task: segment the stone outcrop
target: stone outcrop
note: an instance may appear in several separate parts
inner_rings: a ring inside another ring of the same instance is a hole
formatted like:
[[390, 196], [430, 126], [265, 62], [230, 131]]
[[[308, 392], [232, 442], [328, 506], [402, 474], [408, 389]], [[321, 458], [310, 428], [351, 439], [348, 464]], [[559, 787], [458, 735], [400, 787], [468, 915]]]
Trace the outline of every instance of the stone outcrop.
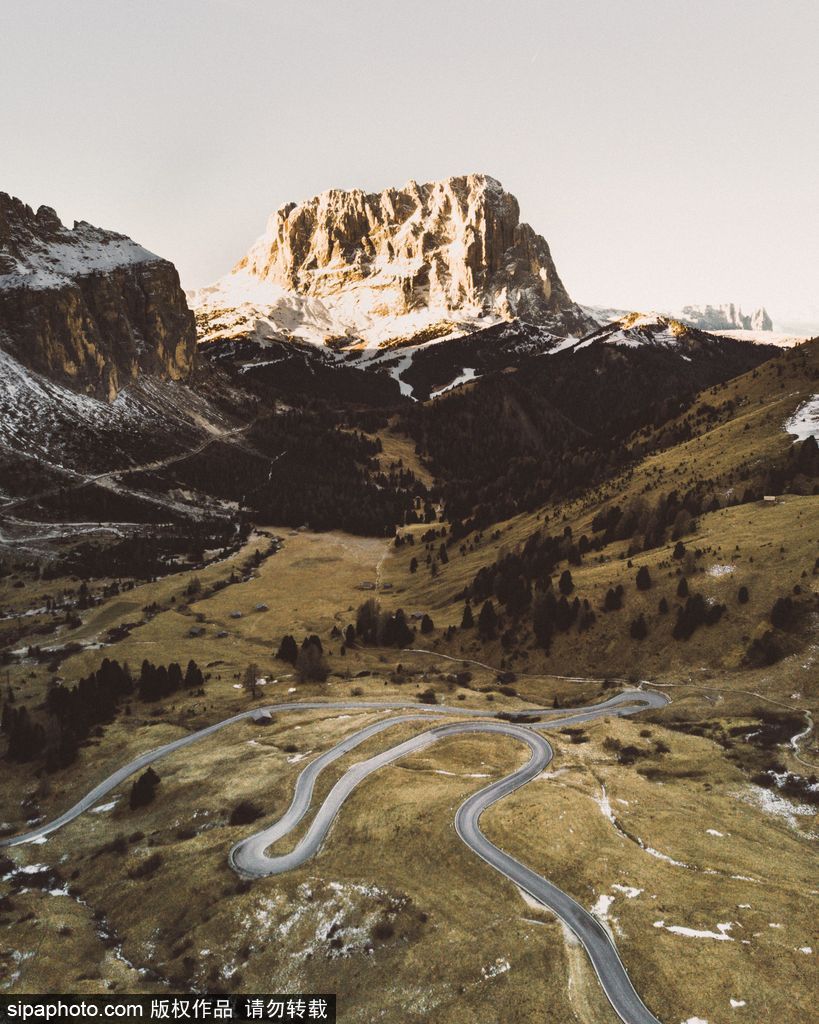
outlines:
[[482, 175], [470, 175], [422, 185], [411, 182], [402, 189], [389, 189], [377, 194], [331, 190], [303, 203], [286, 205], [272, 215], [266, 231], [236, 268], [302, 295], [326, 298], [362, 284], [371, 289], [369, 311], [379, 315], [399, 315], [424, 306], [454, 312], [466, 307], [511, 316], [533, 318], [569, 307], [571, 302], [558, 275], [546, 241], [527, 224], [520, 222], [518, 202], [496, 180]]
[[739, 330], [772, 331], [773, 327], [772, 321], [765, 308], [761, 307], [750, 314], [744, 314], [741, 308], [733, 303], [716, 306], [684, 306], [678, 318], [703, 330]]
[[567, 334], [574, 323], [586, 325], [586, 316], [573, 304], [557, 272], [547, 241], [520, 219], [518, 202], [495, 179], [484, 175], [467, 175], [425, 184], [412, 183], [378, 193], [332, 190], [298, 204], [289, 203], [271, 215], [265, 232], [227, 276], [192, 296], [204, 335], [245, 329], [250, 320], [220, 316], [223, 310], [253, 307], [266, 324], [284, 334], [318, 342], [363, 339], [370, 345], [419, 334], [434, 324], [473, 325], [516, 319], [553, 328], [557, 334]]
[[19, 200], [0, 192], [0, 346], [26, 366], [85, 393], [112, 400], [120, 388], [143, 373], [179, 380], [191, 374], [196, 350], [195, 324], [173, 265], [142, 248], [127, 237], [78, 221], [71, 230], [63, 225], [52, 208], [40, 207], [36, 212]]

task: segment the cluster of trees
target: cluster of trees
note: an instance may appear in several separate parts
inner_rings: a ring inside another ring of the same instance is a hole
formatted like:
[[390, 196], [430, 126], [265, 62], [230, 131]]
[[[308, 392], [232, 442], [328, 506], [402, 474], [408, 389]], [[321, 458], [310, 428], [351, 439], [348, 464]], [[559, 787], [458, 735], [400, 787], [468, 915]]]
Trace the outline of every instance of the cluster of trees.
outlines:
[[725, 604], [709, 603], [701, 594], [697, 593], [687, 597], [684, 605], [678, 608], [677, 615], [672, 631], [672, 636], [678, 640], [688, 640], [699, 627], [703, 625], [712, 626], [719, 622], [726, 609]]
[[[486, 375], [472, 388], [453, 393], [444, 401], [417, 404], [402, 411], [402, 428], [415, 439], [419, 453], [429, 458], [438, 477], [444, 481], [443, 494], [449, 520], [469, 520], [472, 529], [533, 508], [556, 496], [566, 498], [601, 481], [644, 453], [638, 446], [624, 443], [637, 431], [647, 429], [650, 434], [685, 410], [699, 390], [747, 371], [770, 357], [769, 351], [729, 341], [700, 358], [682, 364], [678, 355], [660, 348], [629, 349], [605, 345], [523, 361], [518, 373]], [[617, 401], [625, 393], [629, 402]]]
[[303, 682], [313, 681], [325, 682], [329, 674], [329, 667], [325, 656], [321, 640], [315, 633], [305, 637], [300, 647], [293, 636], [288, 634], [283, 637], [277, 652], [277, 658], [293, 665], [298, 671], [300, 678]]
[[[198, 522], [187, 521], [183, 527], [165, 524], [148, 532], [103, 543], [90, 541], [74, 545], [52, 565], [48, 574], [61, 577], [73, 575], [89, 579], [114, 576], [145, 578], [160, 577], [178, 570], [185, 560], [192, 558], [204, 561], [204, 551], [229, 549], [241, 545], [249, 534], [249, 524], [240, 521], [238, 531], [233, 519], [204, 519]], [[95, 510], [92, 514], [95, 521], [102, 516]]]
[[587, 599], [580, 600], [577, 596], [570, 602], [564, 592], [558, 600], [553, 589], [549, 589], [545, 593], [538, 595], [533, 608], [532, 617], [532, 628], [537, 642], [548, 654], [555, 632], [568, 632], [576, 623], [579, 633], [589, 629], [596, 620], [596, 616]]
[[6, 701], [3, 708], [0, 730], [8, 739], [7, 758], [14, 762], [26, 762], [39, 756], [46, 744], [46, 732], [41, 724], [33, 720], [25, 706], [16, 708]]
[[357, 611], [355, 627], [355, 638], [362, 643], [381, 646], [405, 647], [413, 641], [415, 635], [407, 622], [405, 614], [401, 608], [392, 613], [381, 609], [379, 602], [373, 597], [360, 605]]
[[819, 494], [819, 445], [812, 435], [804, 440], [791, 446], [788, 452], [770, 465], [756, 490], [747, 492], [746, 500], [760, 499], [764, 494], [781, 494], [785, 493], [806, 494]]
[[95, 727], [113, 720], [121, 703], [133, 694], [134, 686], [128, 667], [106, 658], [97, 671], [82, 679], [72, 688], [61, 685], [51, 686], [45, 700], [46, 723], [34, 720], [26, 707], [15, 708], [9, 701], [4, 706], [2, 716], [2, 730], [8, 739], [7, 758], [13, 761], [26, 762], [45, 754], [47, 770], [54, 771], [70, 764], [75, 760], [79, 743], [86, 739]]
[[289, 526], [308, 524], [315, 530], [342, 529], [355, 534], [383, 536], [393, 534], [397, 524], [420, 521], [415, 498], [425, 499], [427, 490], [399, 461], [382, 470], [378, 463], [382, 442], [350, 427], [344, 414], [318, 401], [257, 420], [247, 436], [254, 450], [240, 451], [234, 446], [214, 444], [205, 452], [174, 467], [175, 476], [186, 484], [234, 501], [274, 522]]
[[592, 531], [598, 544], [597, 550], [615, 541], [630, 540], [629, 554], [655, 549], [666, 543], [669, 538], [675, 541], [696, 529], [696, 518], [705, 512], [714, 510], [720, 506], [714, 497], [707, 499], [700, 488], [692, 488], [684, 494], [672, 489], [668, 494], [660, 494], [654, 503], [650, 504], [640, 497], [631, 500], [624, 508], [617, 504], [605, 508], [595, 516], [592, 522]]
[[70, 765], [76, 758], [79, 745], [97, 729], [113, 720], [122, 705], [136, 694], [146, 700], [157, 700], [183, 687], [198, 690], [203, 686], [203, 675], [194, 661], [190, 661], [184, 676], [178, 664], [157, 668], [146, 661], [136, 685], [127, 665], [105, 658], [97, 670], [70, 687], [58, 683], [49, 688], [44, 705], [45, 720], [34, 719], [25, 706], [17, 708], [10, 699], [4, 704], [0, 728], [8, 740], [7, 759], [18, 762], [27, 762], [44, 755], [46, 771], [52, 772]]
[[[560, 561], [567, 560], [579, 565], [581, 552], [590, 550], [588, 539], [584, 535], [576, 545], [570, 527], [566, 527], [561, 535], [547, 535], [538, 530], [530, 536], [519, 551], [504, 554], [493, 563], [481, 568], [474, 578], [465, 595], [477, 602], [493, 597], [506, 606], [511, 615], [516, 616], [530, 606], [533, 589], [546, 589], [551, 586], [551, 575]], [[561, 584], [561, 593], [572, 593], [563, 589], [571, 580], [570, 570]]]
[[167, 666], [156, 666], [147, 660], [143, 661], [137, 687], [139, 698], [147, 702], [158, 701], [180, 690], [201, 690], [204, 684], [203, 674], [194, 660], [190, 660], [184, 673], [180, 665], [174, 661]]
[[[747, 649], [746, 661], [753, 666], [765, 666], [775, 664], [786, 655], [787, 638], [781, 635], [796, 631], [809, 604], [800, 602], [789, 595], [777, 597], [772, 606], [768, 618], [772, 628], [764, 631], [762, 635], [754, 638]], [[793, 590], [797, 595], [801, 594], [801, 588], [798, 584]]]
[[[355, 624], [350, 623], [342, 633], [336, 626], [331, 634], [341, 640], [341, 653], [358, 644], [404, 648], [415, 639], [415, 631], [409, 625], [402, 609], [391, 612], [382, 609], [379, 602], [373, 597], [361, 604], [357, 610]], [[292, 634], [282, 638], [276, 657], [295, 666], [303, 680], [326, 681], [329, 671], [320, 638], [316, 635], [305, 637], [300, 648]], [[421, 634], [430, 634], [435, 629], [433, 620], [428, 614], [424, 614], [420, 623]]]
[[[591, 628], [597, 619], [588, 599], [570, 598], [576, 589], [570, 568], [562, 571], [555, 586], [551, 575], [560, 560], [574, 558], [591, 549], [591, 543], [585, 535], [576, 543], [568, 526], [560, 536], [545, 535], [539, 531], [530, 536], [520, 550], [505, 554], [479, 571], [464, 594], [466, 598], [462, 628], [474, 626], [473, 603], [483, 602], [478, 622], [478, 634], [484, 640], [493, 639], [502, 629], [503, 622], [492, 601], [497, 601], [514, 623], [526, 614], [531, 615], [532, 630], [538, 645], [548, 652], [555, 633], [568, 631], [574, 627], [580, 632]], [[676, 592], [684, 603], [678, 607], [672, 637], [687, 641], [701, 625], [716, 625], [725, 610], [725, 605], [710, 603], [700, 594], [690, 595], [687, 578], [681, 575]], [[618, 506], [611, 506], [597, 515], [591, 528], [606, 541], [630, 536], [619, 532], [620, 525], [630, 519]], [[689, 529], [691, 518], [685, 505], [680, 506], [673, 493], [659, 502], [666, 519], [675, 524], [672, 528]], [[600, 611], [615, 612], [624, 608], [625, 589], [622, 583], [607, 589]], [[637, 641], [648, 636], [649, 626], [643, 612], [629, 623], [629, 635]], [[634, 580], [637, 591], [646, 592], [654, 586], [649, 567], [643, 566], [637, 569]], [[772, 620], [788, 618], [790, 598], [782, 598], [772, 613]], [[695, 556], [678, 540], [671, 557], [684, 563]], [[658, 608], [660, 615], [669, 613], [668, 599], [661, 597]], [[742, 587], [737, 595], [740, 603], [748, 601], [747, 588]], [[634, 519], [626, 529], [633, 529]]]

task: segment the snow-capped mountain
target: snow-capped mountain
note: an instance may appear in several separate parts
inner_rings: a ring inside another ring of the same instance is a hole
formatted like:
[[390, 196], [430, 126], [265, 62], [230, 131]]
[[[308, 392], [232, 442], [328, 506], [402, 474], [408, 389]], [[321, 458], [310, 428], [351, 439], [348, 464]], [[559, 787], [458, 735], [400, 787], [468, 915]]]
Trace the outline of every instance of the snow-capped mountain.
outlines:
[[[731, 303], [720, 306], [706, 306], [688, 305], [677, 311], [663, 310], [657, 314], [706, 331], [717, 331], [736, 332], [740, 331], [773, 332], [773, 323], [765, 308], [761, 307], [748, 315], [743, 314], [741, 308]], [[602, 326], [629, 315], [630, 310], [590, 305], [582, 305], [583, 311]]]
[[716, 306], [708, 305], [703, 306], [691, 305], [684, 306], [679, 314], [679, 319], [703, 330], [732, 330], [773, 331], [773, 323], [765, 307], [760, 307], [750, 314], [744, 314], [741, 308], [733, 303]]
[[[631, 312], [614, 319], [591, 332], [579, 341], [564, 347], [575, 352], [601, 345], [623, 346], [634, 349], [669, 349], [687, 362], [701, 354], [718, 351], [725, 342], [742, 342], [768, 346], [775, 345], [779, 336], [768, 332], [735, 331], [713, 332], [705, 331], [677, 318], [662, 314]], [[786, 343], [795, 344], [801, 339], [789, 338]]]
[[81, 391], [111, 400], [125, 384], [144, 373], [176, 380], [189, 375], [195, 355], [195, 324], [173, 265], [122, 235], [81, 222], [67, 229], [53, 210], [42, 205], [36, 212], [19, 200], [0, 192], [0, 346], [22, 364]]
[[631, 312], [603, 325], [597, 330], [592, 332], [571, 347], [574, 352], [599, 344], [622, 345], [632, 348], [651, 347], [676, 348], [689, 337], [700, 332], [677, 320], [660, 314]]
[[414, 182], [378, 193], [331, 190], [302, 203], [285, 205], [270, 217], [266, 230], [232, 271], [212, 286], [189, 293], [203, 341], [241, 337], [308, 342], [373, 358], [379, 348], [409, 340], [425, 340], [471, 332], [499, 322], [519, 320], [536, 325], [556, 337], [580, 336], [593, 325], [569, 297], [556, 270], [547, 242], [520, 218], [517, 200], [494, 179], [484, 175], [468, 175], [420, 185]]

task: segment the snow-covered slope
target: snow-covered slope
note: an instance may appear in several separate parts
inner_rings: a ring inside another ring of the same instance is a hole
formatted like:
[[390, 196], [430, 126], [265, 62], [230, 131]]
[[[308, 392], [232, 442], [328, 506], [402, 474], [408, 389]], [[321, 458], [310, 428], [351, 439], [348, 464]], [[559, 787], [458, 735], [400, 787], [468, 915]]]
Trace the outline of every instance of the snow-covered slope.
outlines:
[[819, 440], [819, 394], [815, 394], [799, 407], [793, 415], [786, 422], [784, 428], [786, 432], [796, 436], [797, 440], [802, 441], [811, 436]]
[[158, 257], [126, 236], [94, 227], [86, 222], [77, 222], [71, 230], [62, 224], [54, 211], [44, 206], [28, 217], [23, 212], [23, 204], [6, 196], [0, 208], [0, 289], [23, 287], [32, 288], [52, 288], [70, 284], [76, 277], [96, 273], [104, 273], [128, 265], [162, 261]]
[[633, 312], [603, 326], [585, 337], [572, 347], [576, 351], [598, 344], [620, 345], [635, 348], [647, 346], [669, 348], [679, 348], [681, 342], [694, 332], [689, 326], [668, 317], [658, 314]]
[[45, 467], [72, 472], [103, 472], [116, 468], [123, 468], [189, 447], [232, 426], [205, 398], [184, 384], [146, 377], [120, 391], [112, 402], [80, 393], [24, 366], [8, 353], [0, 350], [0, 454], [7, 452], [36, 460]]
[[266, 231], [231, 272], [211, 286], [189, 293], [203, 340], [240, 337], [299, 340], [360, 353], [371, 359], [379, 347], [425, 334], [444, 336], [458, 330], [466, 333], [515, 318], [545, 327], [560, 338], [574, 331], [578, 336], [592, 324], [570, 299], [558, 275], [546, 241], [519, 218], [518, 202], [495, 180], [485, 175], [469, 175], [421, 185], [414, 182], [376, 194], [331, 190], [302, 203], [285, 205], [271, 216]]
[[[652, 315], [660, 316], [713, 334], [766, 344], [774, 344], [780, 347], [791, 347], [805, 339], [805, 335], [773, 331], [773, 324], [765, 308], [761, 307], [749, 315], [743, 314], [741, 308], [732, 303], [719, 306], [684, 306], [680, 311], [664, 310]], [[580, 309], [602, 327], [629, 315], [629, 310], [584, 304]]]
[[175, 267], [126, 237], [82, 222], [66, 228], [52, 209], [42, 206], [36, 212], [19, 200], [0, 192], [0, 346], [27, 367], [84, 392], [112, 399], [122, 386], [145, 373], [177, 380], [190, 374], [196, 349], [194, 319], [186, 304]]

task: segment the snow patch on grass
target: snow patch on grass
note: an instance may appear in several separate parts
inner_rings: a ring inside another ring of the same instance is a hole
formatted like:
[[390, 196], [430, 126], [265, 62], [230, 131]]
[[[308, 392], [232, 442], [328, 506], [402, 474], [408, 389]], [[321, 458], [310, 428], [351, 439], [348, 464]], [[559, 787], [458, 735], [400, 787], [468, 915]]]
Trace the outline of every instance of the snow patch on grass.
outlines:
[[717, 931], [709, 930], [693, 929], [685, 926], [675, 925], [666, 925], [664, 920], [660, 920], [653, 923], [654, 928], [660, 928], [675, 934], [687, 937], [706, 938], [718, 941], [734, 941], [732, 937], [727, 934], [733, 927], [733, 922], [719, 923], [716, 926]]
[[627, 886], [615, 883], [611, 887], [612, 889], [624, 894], [628, 899], [633, 899], [640, 895], [644, 890], [639, 888]]
[[794, 414], [784, 423], [784, 430], [789, 434], [796, 435], [797, 441], [804, 441], [811, 435], [819, 440], [819, 394], [815, 394], [796, 410]]
[[814, 808], [808, 805], [796, 804], [764, 787], [750, 785], [743, 792], [736, 794], [743, 802], [754, 805], [766, 813], [784, 820], [791, 828], [799, 830], [797, 817], [813, 816], [815, 812]]
[[111, 811], [116, 805], [118, 801], [118, 798], [108, 803], [99, 805], [91, 809], [90, 813], [99, 814]]
[[487, 980], [507, 972], [511, 969], [511, 965], [508, 959], [500, 957], [495, 960], [493, 964], [481, 968], [482, 977]]

